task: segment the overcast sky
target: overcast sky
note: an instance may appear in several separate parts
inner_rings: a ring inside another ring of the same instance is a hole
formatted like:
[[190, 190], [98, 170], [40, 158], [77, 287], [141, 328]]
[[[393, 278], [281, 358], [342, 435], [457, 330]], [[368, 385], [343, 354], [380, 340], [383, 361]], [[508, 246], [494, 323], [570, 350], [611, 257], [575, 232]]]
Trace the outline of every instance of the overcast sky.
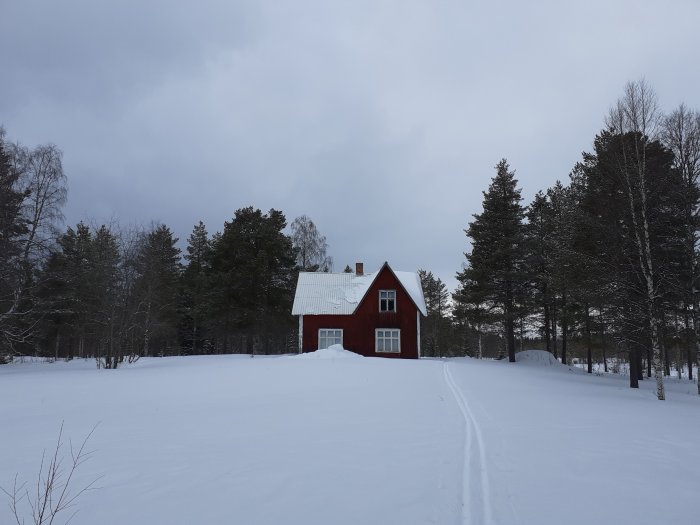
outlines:
[[31, 146], [52, 141], [62, 149], [70, 193], [65, 212], [67, 223], [118, 219], [122, 224], [164, 222], [184, 241], [197, 221], [203, 220], [212, 234], [242, 206], [282, 209], [290, 222], [302, 213], [310, 216], [327, 239], [337, 272], [359, 260], [369, 272], [386, 260], [398, 270], [430, 269], [452, 288], [469, 244], [463, 230], [480, 207], [496, 163], [505, 156], [516, 171], [526, 204], [537, 191], [565, 179], [583, 150], [588, 150], [609, 106], [621, 95], [625, 82], [643, 77], [655, 88], [663, 109], [671, 110], [681, 102], [700, 109], [700, 0], [592, 0], [580, 1], [328, 1], [138, 0], [0, 0], [0, 121], [10, 138]]

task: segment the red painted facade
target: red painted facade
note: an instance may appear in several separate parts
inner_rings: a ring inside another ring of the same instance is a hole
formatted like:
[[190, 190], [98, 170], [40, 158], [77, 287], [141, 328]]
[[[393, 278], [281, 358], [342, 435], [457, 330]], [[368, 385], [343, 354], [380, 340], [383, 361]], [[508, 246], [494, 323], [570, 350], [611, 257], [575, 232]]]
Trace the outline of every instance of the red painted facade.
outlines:
[[[303, 331], [302, 348], [304, 352], [315, 351], [318, 347], [318, 337], [319, 329], [343, 329], [343, 347], [364, 356], [417, 359], [419, 355], [418, 346], [418, 332], [417, 321], [420, 314], [416, 306], [388, 265], [384, 265], [366, 294], [352, 315], [303, 315]], [[400, 329], [400, 353], [375, 353], [375, 329]], [[380, 312], [379, 290], [396, 290], [396, 312]]]

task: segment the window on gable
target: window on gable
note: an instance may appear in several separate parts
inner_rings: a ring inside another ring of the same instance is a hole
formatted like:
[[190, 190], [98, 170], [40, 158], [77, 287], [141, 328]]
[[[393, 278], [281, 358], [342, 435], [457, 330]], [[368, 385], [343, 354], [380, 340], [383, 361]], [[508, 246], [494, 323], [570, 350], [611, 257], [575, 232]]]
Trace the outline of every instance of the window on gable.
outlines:
[[400, 329], [375, 329], [375, 353], [400, 353]]
[[343, 329], [319, 329], [318, 344], [318, 349], [324, 349], [336, 344], [343, 344]]
[[396, 290], [380, 290], [379, 294], [380, 312], [396, 312]]

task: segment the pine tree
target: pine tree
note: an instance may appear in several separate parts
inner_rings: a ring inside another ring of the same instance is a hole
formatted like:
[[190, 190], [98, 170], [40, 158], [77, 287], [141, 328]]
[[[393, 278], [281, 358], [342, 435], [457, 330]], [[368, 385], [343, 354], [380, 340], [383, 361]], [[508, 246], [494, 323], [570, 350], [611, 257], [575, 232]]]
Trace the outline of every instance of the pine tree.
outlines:
[[272, 209], [266, 214], [251, 207], [236, 210], [233, 221], [225, 223], [223, 234], [214, 237], [210, 287], [212, 298], [212, 316], [216, 319], [219, 338], [219, 349], [224, 352], [241, 351], [254, 354], [260, 349], [268, 354], [273, 348], [283, 350], [293, 325], [290, 313], [296, 279], [296, 258], [291, 239], [282, 233], [287, 221], [282, 212]]
[[119, 327], [120, 323], [120, 307], [119, 266], [121, 262], [118, 238], [106, 225], [102, 225], [94, 234], [90, 248], [90, 256], [88, 260], [89, 270], [87, 277], [89, 285], [89, 296], [87, 300], [87, 306], [91, 315], [90, 326], [97, 340], [97, 357], [98, 365], [116, 369], [123, 356], [122, 352]]
[[[551, 343], [552, 353], [556, 356], [561, 355], [561, 362], [566, 364], [568, 359], [567, 352], [570, 319], [569, 282], [575, 278], [575, 273], [572, 269], [577, 259], [572, 248], [575, 225], [577, 223], [578, 209], [577, 201], [578, 187], [574, 180], [569, 186], [565, 186], [558, 180], [553, 187], [547, 190], [547, 196], [551, 209], [552, 232], [551, 241], [550, 292], [549, 296], [550, 304]], [[561, 354], [558, 345], [558, 330], [561, 324]]]
[[143, 355], [149, 355], [153, 346], [157, 346], [159, 355], [167, 353], [169, 348], [173, 346], [178, 318], [178, 312], [180, 268], [180, 250], [176, 245], [178, 239], [174, 238], [169, 228], [161, 223], [145, 237], [138, 254], [136, 262], [139, 275], [136, 285], [143, 339]]
[[418, 273], [424, 294], [426, 305], [427, 316], [422, 320], [421, 337], [421, 348], [426, 350], [424, 355], [442, 357], [445, 337], [443, 333], [447, 329], [446, 316], [448, 312], [448, 304], [449, 294], [446, 286], [439, 278], [435, 278], [431, 272], [419, 268]]
[[458, 280], [463, 283], [470, 282], [472, 287], [485, 301], [499, 308], [507, 346], [509, 361], [515, 362], [515, 343], [514, 330], [516, 305], [515, 298], [519, 288], [524, 284], [522, 276], [525, 239], [523, 221], [524, 211], [520, 203], [521, 197], [514, 174], [504, 158], [496, 166], [496, 175], [492, 180], [487, 192], [484, 192], [483, 213], [475, 215], [466, 232], [472, 241], [472, 251], [466, 255], [468, 267], [457, 275]]
[[205, 225], [200, 221], [194, 228], [188, 240], [185, 258], [188, 262], [183, 274], [183, 282], [185, 306], [186, 327], [185, 346], [190, 348], [191, 353], [195, 354], [202, 351], [202, 345], [204, 341], [204, 329], [203, 324], [206, 317], [208, 308], [207, 295], [207, 280], [211, 264], [212, 246]]
[[92, 237], [88, 227], [80, 222], [75, 229], [70, 227], [57, 239], [58, 249], [51, 253], [43, 270], [41, 279], [42, 285], [40, 296], [42, 310], [47, 312], [48, 318], [45, 328], [44, 338], [53, 349], [53, 355], [57, 358], [61, 355], [68, 357], [75, 355], [84, 357], [85, 341], [90, 313], [89, 298], [92, 293], [89, 288], [89, 265]]
[[542, 313], [542, 334], [544, 339], [546, 352], [552, 352], [551, 335], [552, 281], [554, 249], [554, 211], [547, 195], [538, 191], [527, 210], [526, 245], [525, 271], [531, 287], [528, 291], [534, 304]]

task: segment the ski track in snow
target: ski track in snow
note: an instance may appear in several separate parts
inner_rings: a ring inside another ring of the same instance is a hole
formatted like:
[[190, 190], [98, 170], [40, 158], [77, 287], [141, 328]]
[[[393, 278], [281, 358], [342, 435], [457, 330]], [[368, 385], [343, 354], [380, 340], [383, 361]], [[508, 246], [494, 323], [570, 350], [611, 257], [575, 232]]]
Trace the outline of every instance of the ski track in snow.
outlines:
[[477, 524], [489, 525], [494, 523], [490, 495], [489, 481], [484, 444], [481, 430], [464, 396], [454, 380], [447, 361], [443, 365], [444, 378], [463, 416], [465, 423], [465, 439], [463, 473], [462, 506], [463, 521], [465, 525]]

